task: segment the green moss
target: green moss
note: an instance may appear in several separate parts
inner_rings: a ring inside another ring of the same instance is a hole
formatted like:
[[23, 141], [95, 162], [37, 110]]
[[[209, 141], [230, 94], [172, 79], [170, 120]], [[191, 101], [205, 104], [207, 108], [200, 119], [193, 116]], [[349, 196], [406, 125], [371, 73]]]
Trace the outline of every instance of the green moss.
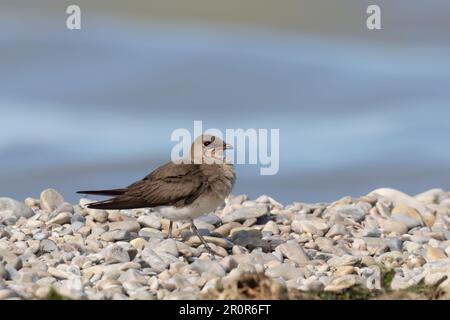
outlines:
[[437, 283], [437, 284], [433, 286], [426, 286], [422, 280], [420, 283], [405, 290], [425, 299], [432, 299], [432, 300], [441, 298], [444, 294], [444, 293], [439, 287], [440, 283]]
[[391, 289], [391, 284], [393, 279], [395, 275], [395, 273], [394, 269], [390, 269], [390, 270], [384, 268], [380, 268], [381, 270], [381, 285], [382, 289], [386, 291], [390, 291]]
[[366, 300], [378, 296], [383, 292], [374, 290], [369, 290], [363, 286], [358, 285], [339, 292], [308, 292], [302, 293], [300, 297], [296, 298], [307, 299], [334, 300]]
[[52, 287], [51, 287], [47, 295], [47, 300], [70, 300], [70, 299], [64, 296], [57, 292], [57, 290]]

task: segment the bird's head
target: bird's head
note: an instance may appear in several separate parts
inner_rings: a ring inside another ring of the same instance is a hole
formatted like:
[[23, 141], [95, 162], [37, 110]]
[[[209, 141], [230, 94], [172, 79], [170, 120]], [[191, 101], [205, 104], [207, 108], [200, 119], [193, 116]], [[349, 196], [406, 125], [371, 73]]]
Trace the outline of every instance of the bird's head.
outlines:
[[211, 164], [214, 163], [224, 163], [225, 160], [224, 151], [228, 149], [233, 149], [232, 145], [225, 142], [220, 138], [216, 136], [204, 134], [196, 138], [191, 148], [191, 154], [193, 158], [195, 163], [200, 163], [198, 162]]

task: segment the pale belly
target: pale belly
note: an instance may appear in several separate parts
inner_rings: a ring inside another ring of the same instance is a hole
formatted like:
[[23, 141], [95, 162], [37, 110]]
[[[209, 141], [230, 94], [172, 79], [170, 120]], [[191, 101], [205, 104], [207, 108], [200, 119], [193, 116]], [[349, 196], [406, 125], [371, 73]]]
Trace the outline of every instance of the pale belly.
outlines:
[[217, 197], [199, 197], [195, 202], [188, 206], [179, 208], [172, 206], [162, 206], [154, 208], [161, 217], [175, 221], [188, 220], [192, 220], [199, 217], [210, 213], [213, 211], [219, 206], [223, 204], [224, 200]]

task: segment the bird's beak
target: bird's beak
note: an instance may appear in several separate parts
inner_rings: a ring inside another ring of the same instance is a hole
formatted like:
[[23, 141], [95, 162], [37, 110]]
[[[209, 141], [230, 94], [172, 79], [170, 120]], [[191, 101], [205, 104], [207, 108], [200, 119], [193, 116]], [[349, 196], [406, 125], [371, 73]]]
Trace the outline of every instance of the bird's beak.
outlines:
[[233, 149], [233, 146], [231, 144], [225, 143], [223, 145], [223, 149], [225, 150], [229, 149], [227, 150], [232, 149]]

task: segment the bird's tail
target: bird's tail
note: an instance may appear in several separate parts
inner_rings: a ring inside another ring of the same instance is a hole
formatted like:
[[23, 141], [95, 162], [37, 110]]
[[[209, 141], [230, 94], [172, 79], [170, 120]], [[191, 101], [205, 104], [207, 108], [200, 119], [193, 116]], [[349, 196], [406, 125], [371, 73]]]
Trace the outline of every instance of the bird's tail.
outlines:
[[107, 200], [91, 203], [87, 205], [88, 208], [93, 209], [114, 210], [131, 209], [147, 207], [148, 206], [144, 203], [139, 201], [133, 200], [124, 200], [115, 198]]
[[78, 194], [101, 195], [108, 196], [115, 196], [120, 195], [126, 192], [126, 189], [113, 189], [111, 190], [100, 190], [82, 191], [77, 191]]
[[114, 196], [114, 198], [103, 201], [94, 202], [87, 205], [88, 208], [92, 209], [115, 210], [142, 208], [147, 206], [145, 202], [135, 199], [128, 197], [122, 195], [128, 190], [124, 189], [114, 189], [112, 190], [105, 190], [83, 191], [78, 191], [77, 194], [101, 195], [106, 196]]

